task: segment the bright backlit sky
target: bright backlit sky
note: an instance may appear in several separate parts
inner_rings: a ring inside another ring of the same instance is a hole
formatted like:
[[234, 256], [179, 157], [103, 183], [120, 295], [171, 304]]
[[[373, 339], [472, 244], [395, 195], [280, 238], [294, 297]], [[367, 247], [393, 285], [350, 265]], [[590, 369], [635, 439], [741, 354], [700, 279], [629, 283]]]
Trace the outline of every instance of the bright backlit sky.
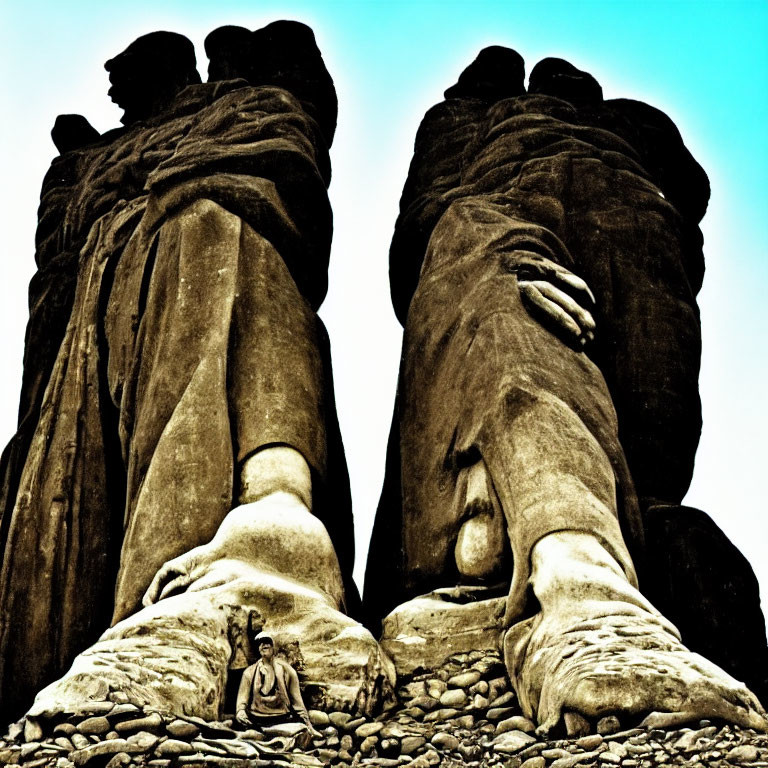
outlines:
[[102, 64], [141, 34], [162, 28], [186, 34], [197, 45], [199, 69], [205, 80], [207, 63], [201, 46], [206, 33], [223, 24], [238, 24], [254, 29], [281, 17], [311, 24], [337, 86], [340, 105], [338, 130], [332, 152], [335, 231], [329, 294], [322, 311], [332, 340], [337, 401], [352, 480], [358, 548], [356, 576], [361, 585], [367, 542], [380, 489], [399, 358], [400, 332], [388, 299], [387, 252], [419, 120], [482, 46], [499, 43], [519, 50], [529, 69], [544, 56], [561, 56], [598, 77], [606, 96], [638, 98], [666, 111], [677, 124], [691, 150], [708, 172], [714, 191], [704, 226], [707, 272], [701, 298], [704, 350], [701, 384], [705, 424], [693, 485], [686, 502], [708, 511], [749, 558], [768, 596], [768, 525], [765, 493], [768, 423], [766, 400], [768, 301], [768, 1], [759, 0], [524, 2], [393, 1], [180, 2], [2, 2], [0, 6], [0, 96], [6, 112], [0, 128], [3, 148], [0, 217], [3, 245], [0, 279], [0, 443], [14, 432], [20, 382], [28, 280], [33, 275], [34, 232], [40, 183], [55, 150], [48, 134], [58, 113], [81, 112], [101, 131], [117, 125], [121, 112], [107, 98], [108, 80]]

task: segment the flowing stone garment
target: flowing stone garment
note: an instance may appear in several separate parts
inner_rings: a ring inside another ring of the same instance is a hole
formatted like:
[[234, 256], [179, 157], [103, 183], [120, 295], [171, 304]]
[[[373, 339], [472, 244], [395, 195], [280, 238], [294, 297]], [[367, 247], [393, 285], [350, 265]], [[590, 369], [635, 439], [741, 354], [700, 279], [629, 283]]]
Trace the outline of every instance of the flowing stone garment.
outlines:
[[[545, 60], [532, 71], [529, 93], [523, 87], [523, 60], [508, 48], [485, 50], [421, 122], [390, 253], [391, 291], [396, 312], [405, 328], [401, 374], [386, 477], [369, 556], [365, 601], [372, 625], [396, 604], [434, 589], [472, 580], [454, 558], [465, 524], [476, 514], [471, 479], [478, 465], [489, 479], [485, 500], [506, 518], [512, 558], [499, 549], [493, 562], [475, 569], [481, 581], [513, 577], [506, 610], [506, 625], [528, 611], [526, 591], [531, 547], [547, 533], [563, 529], [595, 532], [634, 582], [636, 565], [642, 565], [642, 509], [657, 500], [679, 503], [690, 482], [701, 422], [697, 381], [700, 353], [700, 325], [695, 297], [704, 274], [699, 226], [709, 196], [708, 181], [666, 114], [639, 102], [604, 99], [594, 78], [559, 60]], [[586, 348], [562, 341], [523, 306], [517, 281], [541, 278], [557, 284], [559, 274], [571, 272], [584, 279], [595, 295], [596, 340]]]
[[[162, 114], [109, 133], [55, 159], [44, 183], [37, 240], [38, 273], [33, 280], [19, 431], [4, 455], [0, 648], [3, 706], [16, 713], [42, 685], [56, 677], [110, 624], [134, 613], [157, 569], [168, 560], [210, 540], [237, 495], [236, 467], [261, 446], [290, 445], [304, 456], [313, 474], [313, 511], [329, 532], [341, 567], [348, 609], [355, 610], [356, 592], [352, 579], [353, 535], [348, 479], [335, 412], [327, 335], [315, 312], [325, 295], [332, 222], [326, 190], [330, 175], [326, 139], [294, 95], [278, 87], [250, 87], [243, 79], [186, 87]], [[228, 650], [216, 651], [226, 665]]]

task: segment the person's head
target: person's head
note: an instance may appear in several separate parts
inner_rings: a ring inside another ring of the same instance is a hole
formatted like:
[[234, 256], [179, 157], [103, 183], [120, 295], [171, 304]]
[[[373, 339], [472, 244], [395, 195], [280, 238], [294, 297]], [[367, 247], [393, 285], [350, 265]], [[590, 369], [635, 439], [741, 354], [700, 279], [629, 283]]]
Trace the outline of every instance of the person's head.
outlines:
[[260, 656], [265, 659], [268, 660], [272, 659], [274, 655], [274, 643], [273, 638], [265, 633], [259, 633], [255, 638], [255, 643]]

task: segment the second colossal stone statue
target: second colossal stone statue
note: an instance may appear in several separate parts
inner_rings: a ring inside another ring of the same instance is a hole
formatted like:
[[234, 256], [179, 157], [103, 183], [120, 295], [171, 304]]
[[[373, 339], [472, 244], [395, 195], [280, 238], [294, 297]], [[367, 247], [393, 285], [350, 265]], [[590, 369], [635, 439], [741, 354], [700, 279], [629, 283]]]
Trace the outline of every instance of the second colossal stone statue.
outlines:
[[612, 712], [631, 722], [674, 723], [708, 716], [765, 729], [764, 711], [744, 685], [681, 644], [678, 632], [638, 590], [637, 570], [643, 563], [643, 512], [657, 503], [679, 504], [690, 482], [701, 422], [697, 384], [701, 331], [695, 298], [704, 272], [698, 225], [708, 202], [709, 183], [666, 115], [644, 104], [624, 99], [605, 101], [596, 79], [559, 59], [546, 59], [533, 68], [526, 92], [522, 57], [508, 48], [484, 49], [420, 126], [389, 257], [393, 304], [406, 332], [385, 484], [372, 539], [364, 598], [373, 627], [384, 617], [382, 642], [401, 672], [437, 663], [458, 650], [503, 642], [506, 666], [525, 713], [539, 722], [542, 733]]

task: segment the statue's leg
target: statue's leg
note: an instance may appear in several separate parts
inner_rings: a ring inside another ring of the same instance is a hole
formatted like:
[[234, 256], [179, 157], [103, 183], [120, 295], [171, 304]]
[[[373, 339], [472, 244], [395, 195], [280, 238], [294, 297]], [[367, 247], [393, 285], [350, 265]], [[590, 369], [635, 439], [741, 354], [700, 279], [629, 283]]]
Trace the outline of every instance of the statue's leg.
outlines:
[[[616, 416], [601, 372], [580, 349], [567, 346], [530, 316], [522, 302], [513, 269], [514, 257], [506, 231], [525, 230], [527, 251], [536, 248], [536, 232], [481, 201], [452, 205], [435, 230], [408, 320], [401, 387], [401, 410], [405, 589], [415, 596], [443, 580], [445, 586], [458, 576], [468, 583], [495, 573], [499, 550], [497, 517], [486, 511], [486, 525], [473, 522], [483, 505], [472, 504], [471, 488], [486, 487], [488, 500], [503, 510], [513, 561], [504, 646], [506, 664], [524, 710], [550, 732], [569, 710], [591, 718], [613, 713], [636, 720], [658, 711], [657, 723], [717, 717], [751, 727], [768, 727], [759, 704], [744, 686], [681, 644], [676, 630], [640, 595], [625, 538], [636, 502], [617, 435]], [[486, 472], [485, 483], [473, 472]], [[473, 548], [464, 546], [471, 532]]]
[[[390, 671], [372, 636], [344, 612], [343, 576], [334, 544], [324, 523], [312, 512], [315, 490], [325, 471], [325, 383], [313, 331], [314, 314], [304, 302], [275, 248], [240, 219], [205, 199], [174, 216], [161, 228], [146, 294], [146, 304], [132, 355], [120, 344], [110, 368], [113, 393], [121, 393], [122, 428], [128, 465], [126, 528], [116, 595], [115, 624], [93, 647], [79, 656], [68, 674], [39, 695], [33, 711], [77, 710], [78, 701], [118, 690], [134, 702], [211, 718], [218, 716], [228, 664], [245, 664], [243, 639], [250, 616], [258, 614], [278, 644], [297, 642], [306, 677], [324, 690], [326, 705], [372, 711], [391, 690]], [[113, 294], [107, 334], [116, 343], [130, 323], [130, 287], [117, 274]]]

